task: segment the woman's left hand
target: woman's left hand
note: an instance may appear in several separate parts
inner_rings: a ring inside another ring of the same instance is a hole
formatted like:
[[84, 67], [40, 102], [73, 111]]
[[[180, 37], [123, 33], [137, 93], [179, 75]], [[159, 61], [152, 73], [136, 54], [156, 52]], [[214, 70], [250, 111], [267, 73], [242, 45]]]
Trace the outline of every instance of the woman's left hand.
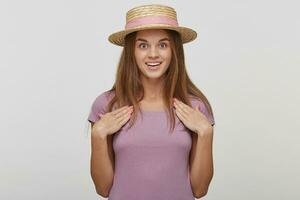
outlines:
[[201, 112], [199, 106], [196, 106], [195, 109], [187, 105], [175, 98], [174, 97], [174, 101], [173, 105], [175, 106], [176, 110], [175, 109], [176, 114], [181, 121], [182, 121], [184, 125], [192, 131], [196, 133], [200, 136], [206, 136], [204, 135], [212, 134], [212, 129], [213, 129], [209, 121], [205, 115]]

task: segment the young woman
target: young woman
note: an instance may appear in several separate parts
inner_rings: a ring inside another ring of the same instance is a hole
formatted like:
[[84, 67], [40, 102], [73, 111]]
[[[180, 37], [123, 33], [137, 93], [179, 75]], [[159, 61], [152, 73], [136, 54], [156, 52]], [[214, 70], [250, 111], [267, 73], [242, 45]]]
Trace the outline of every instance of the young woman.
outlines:
[[192, 82], [188, 76], [185, 66], [183, 44], [194, 40], [197, 35], [194, 30], [178, 25], [175, 10], [168, 6], [153, 4], [135, 7], [127, 12], [125, 30], [110, 35], [109, 41], [123, 48], [117, 71], [116, 79], [112, 88], [100, 94], [93, 103], [90, 114], [88, 119], [92, 126], [91, 141], [92, 148], [91, 159], [91, 174], [97, 193], [112, 200], [165, 200], [169, 199], [176, 200], [190, 200], [204, 196], [207, 192], [213, 175], [213, 159], [212, 152], [214, 119], [212, 109], [207, 99], [202, 93]]

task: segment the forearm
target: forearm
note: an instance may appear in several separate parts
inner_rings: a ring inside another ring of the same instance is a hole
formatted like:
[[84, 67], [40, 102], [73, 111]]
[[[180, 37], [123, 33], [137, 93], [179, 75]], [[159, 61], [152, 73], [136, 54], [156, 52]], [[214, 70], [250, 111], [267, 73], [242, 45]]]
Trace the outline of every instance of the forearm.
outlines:
[[98, 194], [106, 196], [108, 193], [112, 185], [113, 181], [114, 172], [113, 171], [113, 167], [111, 161], [109, 157], [107, 141], [107, 137], [102, 137], [94, 136], [92, 133], [91, 142], [91, 149], [92, 147], [91, 156], [91, 174], [96, 190]]
[[213, 161], [212, 148], [213, 134], [211, 133], [212, 134], [207, 134], [204, 136], [197, 136], [197, 140], [195, 156], [191, 166], [190, 167], [190, 177], [192, 186], [193, 188], [193, 192], [194, 190], [199, 197], [203, 196], [207, 193], [210, 182], [213, 176]]

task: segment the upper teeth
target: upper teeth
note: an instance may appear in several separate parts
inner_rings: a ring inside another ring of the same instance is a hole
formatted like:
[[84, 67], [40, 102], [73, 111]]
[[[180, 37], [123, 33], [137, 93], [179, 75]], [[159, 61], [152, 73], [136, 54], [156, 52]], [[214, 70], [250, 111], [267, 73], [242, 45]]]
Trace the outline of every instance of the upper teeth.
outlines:
[[145, 63], [148, 65], [157, 65], [161, 63], [158, 62], [156, 63]]

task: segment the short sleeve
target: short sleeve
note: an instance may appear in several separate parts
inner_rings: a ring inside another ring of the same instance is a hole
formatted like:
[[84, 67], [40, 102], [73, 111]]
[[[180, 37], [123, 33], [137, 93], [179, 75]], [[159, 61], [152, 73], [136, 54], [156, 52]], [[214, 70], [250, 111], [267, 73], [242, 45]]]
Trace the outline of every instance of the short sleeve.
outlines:
[[91, 106], [88, 118], [89, 123], [90, 122], [95, 122], [99, 120], [100, 118], [99, 114], [105, 114], [107, 111], [107, 107], [109, 100], [109, 96], [108, 91], [106, 91], [97, 96], [95, 100], [93, 102]]
[[200, 100], [193, 98], [191, 99], [192, 107], [194, 108], [199, 105], [200, 105], [200, 110], [206, 117], [210, 122], [212, 126], [214, 126], [215, 122], [213, 115], [210, 114], [204, 103]]

